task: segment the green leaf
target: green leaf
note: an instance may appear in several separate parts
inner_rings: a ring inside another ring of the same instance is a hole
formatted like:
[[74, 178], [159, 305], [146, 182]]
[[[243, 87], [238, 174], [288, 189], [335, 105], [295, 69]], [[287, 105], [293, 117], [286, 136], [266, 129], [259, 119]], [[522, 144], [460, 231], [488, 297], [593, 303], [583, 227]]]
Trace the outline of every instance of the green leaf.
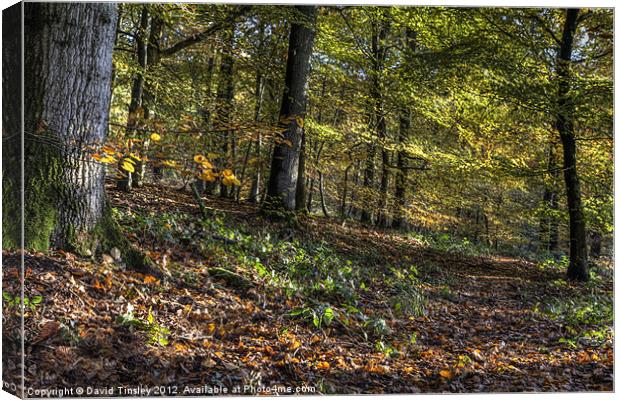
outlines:
[[149, 311], [147, 318], [147, 322], [150, 324], [153, 324], [155, 320], [154, 321], [154, 317], [152, 313], [152, 309], [150, 306]]
[[320, 327], [321, 323], [321, 321], [319, 317], [316, 313], [313, 313], [313, 325], [318, 328]]
[[328, 325], [332, 322], [334, 316], [334, 312], [332, 308], [330, 306], [323, 311], [323, 320], [327, 326]]
[[35, 305], [41, 303], [43, 299], [41, 295], [37, 295], [32, 298], [31, 303]]

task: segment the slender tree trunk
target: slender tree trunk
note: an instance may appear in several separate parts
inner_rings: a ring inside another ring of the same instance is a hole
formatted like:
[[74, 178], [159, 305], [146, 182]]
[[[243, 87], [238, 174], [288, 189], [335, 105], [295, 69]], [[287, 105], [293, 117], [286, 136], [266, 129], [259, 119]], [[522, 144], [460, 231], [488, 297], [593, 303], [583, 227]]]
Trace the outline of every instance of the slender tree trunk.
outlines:
[[346, 215], [346, 209], [347, 199], [348, 189], [349, 173], [352, 167], [352, 164], [349, 164], [345, 169], [343, 181], [343, 190], [341, 202], [341, 211], [340, 209], [341, 218], [345, 219]]
[[303, 134], [303, 124], [299, 123], [305, 119], [308, 79], [310, 72], [310, 61], [315, 33], [314, 24], [316, 19], [317, 7], [313, 6], [295, 6], [296, 10], [304, 17], [305, 21], [293, 23], [291, 28], [285, 82], [285, 88], [280, 111], [280, 125], [284, 130], [284, 141], [275, 145], [272, 160], [267, 193], [268, 201], [267, 208], [274, 210], [283, 209], [291, 210], [295, 209], [297, 179], [300, 148]]
[[26, 247], [45, 251], [50, 246], [66, 249], [91, 250], [97, 245], [94, 234], [102, 220], [105, 209], [104, 170], [101, 164], [93, 162], [84, 149], [88, 146], [95, 146], [104, 142], [107, 136], [113, 47], [117, 15], [116, 3], [25, 3], [24, 106], [25, 133], [37, 133], [25, 141], [25, 194]]
[[405, 219], [404, 212], [406, 204], [406, 189], [407, 175], [406, 162], [404, 148], [405, 143], [408, 137], [411, 123], [410, 112], [408, 109], [402, 109], [399, 121], [399, 134], [398, 138], [399, 144], [399, 148], [397, 154], [397, 168], [398, 170], [395, 181], [395, 215], [392, 226], [396, 229], [400, 229], [404, 227]]
[[581, 196], [579, 180], [576, 165], [576, 143], [574, 129], [574, 119], [575, 107], [570, 93], [571, 79], [571, 62], [574, 36], [576, 31], [579, 9], [567, 9], [557, 65], [558, 85], [558, 111], [556, 124], [563, 147], [564, 171], [564, 177], [566, 186], [569, 217], [570, 245], [570, 262], [567, 273], [567, 277], [572, 280], [587, 281], [589, 277], [589, 272], [587, 256], [586, 227]]
[[[143, 5], [141, 13], [140, 24], [134, 35], [136, 40], [136, 54], [138, 65], [138, 70], [133, 79], [132, 85], [131, 98], [128, 110], [128, 115], [126, 131], [126, 138], [131, 139], [135, 137], [135, 130], [143, 118], [144, 112], [142, 105], [146, 68], [147, 66], [147, 48], [146, 35], [149, 23], [149, 14], [147, 6]], [[120, 159], [118, 164], [119, 176], [117, 180], [117, 185], [118, 189], [129, 192], [134, 184], [134, 173], [122, 169], [123, 159]], [[127, 149], [127, 153], [133, 152], [133, 144], [128, 144]], [[126, 153], [126, 157], [130, 156]]]
[[[234, 160], [233, 159], [231, 140], [233, 140], [231, 123], [232, 121], [234, 88], [233, 75], [233, 55], [234, 27], [227, 32], [227, 37], [225, 40], [226, 46], [223, 50], [221, 56], [220, 73], [216, 104], [218, 108], [217, 119], [218, 117], [217, 125], [224, 130], [224, 136], [222, 140], [222, 154], [227, 168], [232, 168]], [[227, 186], [220, 184], [220, 196], [225, 198], [230, 197], [231, 191]]]
[[321, 170], [318, 172], [319, 176], [319, 189], [321, 204], [322, 211], [325, 217], [329, 217], [329, 215], [326, 204], [324, 189], [324, 175]]
[[[262, 135], [259, 128], [254, 148], [255, 165], [255, 169], [250, 190], [249, 202], [256, 203], [259, 201], [260, 191], [261, 190], [260, 185], [262, 173], [261, 151], [262, 143]], [[258, 124], [261, 120], [261, 115], [263, 106], [264, 90], [264, 78], [261, 68], [257, 68], [255, 79], [255, 97], [254, 120]], [[265, 24], [261, 22], [259, 27], [258, 44], [258, 56], [262, 57], [264, 52], [265, 44]]]
[[[262, 135], [259, 129], [256, 140], [255, 147], [256, 170], [253, 178], [250, 193], [250, 202], [256, 204], [259, 200], [261, 186], [260, 185], [262, 174], [261, 149], [262, 147]], [[262, 74], [259, 68], [257, 71], [255, 92], [256, 96], [255, 115], [254, 122], [260, 122], [260, 117], [262, 109], [264, 85]]]
[[[375, 131], [379, 143], [382, 147], [382, 176], [380, 186], [380, 190], [381, 196], [377, 221], [378, 224], [383, 224], [386, 220], [384, 211], [387, 195], [387, 189], [389, 181], [389, 175], [386, 164], [389, 162], [384, 141], [387, 134], [387, 130], [383, 106], [383, 95], [381, 89], [381, 75], [385, 61], [386, 51], [384, 43], [388, 33], [388, 26], [385, 21], [373, 20], [372, 49], [372, 56], [371, 83], [370, 96], [371, 100], [370, 123], [370, 130]], [[368, 195], [372, 198], [374, 182], [376, 149], [377, 144], [373, 141], [369, 146], [367, 153], [366, 168], [364, 176], [364, 186], [368, 192]], [[372, 212], [365, 207], [362, 213], [361, 221], [365, 223], [372, 223]], [[368, 207], [372, 207], [373, 201]]]
[[602, 241], [602, 236], [600, 233], [596, 232], [592, 232], [591, 235], [590, 258], [594, 259], [599, 258], [601, 255]]
[[558, 171], [554, 149], [554, 143], [550, 143], [547, 155], [548, 158], [547, 167], [552, 180], [551, 184], [545, 185], [543, 196], [543, 203], [545, 207], [545, 212], [540, 221], [540, 225], [539, 240], [543, 249], [550, 252], [556, 251], [559, 244], [559, 222], [556, 214], [558, 210], [558, 196], [555, 189], [558, 176]]

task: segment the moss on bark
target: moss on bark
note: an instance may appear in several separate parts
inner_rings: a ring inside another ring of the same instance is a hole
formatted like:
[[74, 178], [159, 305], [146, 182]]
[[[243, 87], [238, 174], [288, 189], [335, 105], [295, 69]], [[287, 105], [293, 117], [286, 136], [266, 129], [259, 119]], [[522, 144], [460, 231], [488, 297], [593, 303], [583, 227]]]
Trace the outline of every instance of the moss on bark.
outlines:
[[89, 242], [94, 244], [95, 248], [89, 249], [94, 252], [97, 251], [108, 252], [114, 247], [119, 249], [123, 260], [130, 269], [152, 274], [158, 274], [153, 269], [153, 261], [146, 255], [132, 244], [122, 231], [122, 228], [113, 217], [110, 208], [106, 206], [102, 218], [93, 231]]

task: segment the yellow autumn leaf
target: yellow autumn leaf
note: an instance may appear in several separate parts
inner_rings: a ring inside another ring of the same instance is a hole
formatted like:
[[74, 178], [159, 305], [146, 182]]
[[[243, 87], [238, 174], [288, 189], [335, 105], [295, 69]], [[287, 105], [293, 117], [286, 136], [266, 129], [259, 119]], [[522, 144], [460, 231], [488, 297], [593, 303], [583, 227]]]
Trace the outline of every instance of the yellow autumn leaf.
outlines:
[[326, 361], [322, 361], [317, 364], [316, 368], [322, 370], [326, 370], [330, 369], [330, 364]]
[[195, 155], [194, 158], [193, 158], [196, 163], [202, 163], [207, 159], [202, 155]]
[[115, 149], [109, 146], [104, 146], [101, 150], [107, 154], [111, 155], [116, 153]]
[[200, 179], [208, 182], [212, 182], [216, 180], [216, 176], [210, 171], [204, 171], [199, 177]]
[[223, 184], [228, 187], [233, 186], [233, 181], [228, 177], [226, 177], [222, 179], [222, 184]]
[[212, 322], [208, 324], [207, 328], [209, 333], [211, 334], [215, 331], [216, 327], [216, 324]]
[[94, 154], [92, 154], [91, 157], [96, 160], [98, 161], [102, 159], [101, 155], [96, 153]]
[[126, 161], [124, 161], [122, 165], [122, 168], [127, 171], [133, 173], [135, 170], [134, 166], [130, 163]]
[[165, 160], [161, 162], [163, 163], [162, 164], [169, 167], [176, 168], [177, 166], [177, 165], [176, 161], [172, 160]]
[[160, 135], [156, 133], [152, 133], [150, 136], [150, 139], [156, 142], [160, 141], [161, 140], [161, 136]]
[[135, 153], [130, 153], [130, 157], [136, 160], [141, 161], [141, 158]]
[[304, 121], [303, 117], [299, 116], [296, 116], [295, 119], [296, 122], [299, 127], [302, 128], [304, 127]]
[[225, 177], [229, 177], [234, 175], [233, 174], [232, 170], [228, 169], [226, 169], [222, 171], [222, 175]]
[[188, 346], [184, 344], [180, 343], [175, 343], [175, 349], [178, 351], [184, 351], [188, 350]]
[[202, 164], [203, 168], [209, 169], [213, 169], [214, 167], [209, 161], [205, 159], [201, 164]]
[[226, 186], [240, 185], [240, 181], [233, 175], [231, 176], [227, 176], [222, 179], [222, 183]]
[[441, 376], [447, 379], [452, 379], [454, 376], [454, 372], [450, 370], [442, 370], [439, 372], [440, 376]]
[[99, 162], [107, 164], [113, 163], [117, 160], [113, 157], [108, 155], [99, 159]]
[[147, 284], [152, 284], [150, 283], [158, 284], [159, 280], [153, 276], [151, 275], [146, 275], [144, 278], [144, 283]]

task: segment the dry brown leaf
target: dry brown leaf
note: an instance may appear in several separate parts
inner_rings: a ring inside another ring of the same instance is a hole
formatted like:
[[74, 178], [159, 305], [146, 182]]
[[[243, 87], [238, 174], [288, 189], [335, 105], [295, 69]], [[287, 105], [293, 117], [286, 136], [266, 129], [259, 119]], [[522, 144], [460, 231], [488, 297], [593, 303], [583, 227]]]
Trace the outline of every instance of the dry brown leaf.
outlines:
[[49, 321], [42, 326], [39, 332], [34, 338], [31, 343], [33, 345], [39, 343], [48, 339], [58, 333], [61, 324], [56, 321]]

